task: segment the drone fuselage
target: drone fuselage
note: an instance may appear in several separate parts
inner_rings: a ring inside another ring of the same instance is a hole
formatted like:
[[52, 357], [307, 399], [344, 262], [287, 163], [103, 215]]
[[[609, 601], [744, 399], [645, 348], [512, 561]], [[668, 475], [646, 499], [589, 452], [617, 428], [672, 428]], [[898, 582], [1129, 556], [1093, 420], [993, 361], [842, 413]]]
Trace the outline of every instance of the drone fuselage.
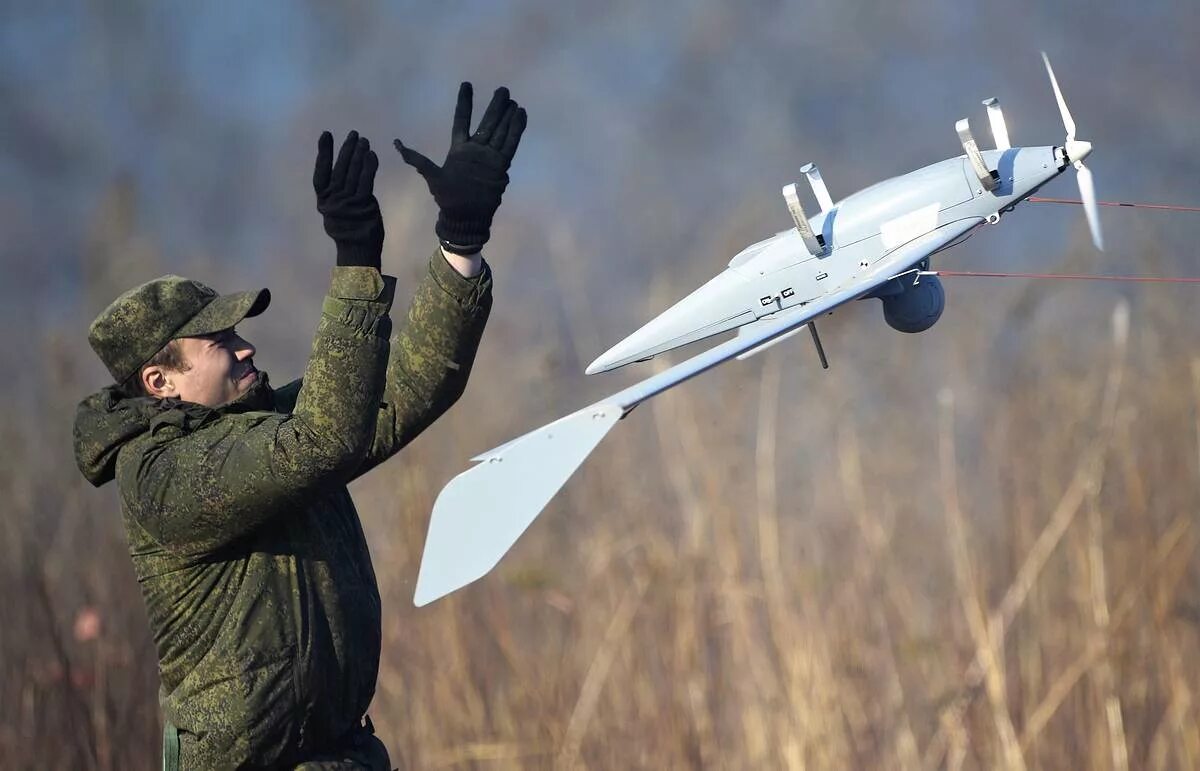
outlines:
[[852, 195], [808, 219], [814, 234], [818, 234], [822, 252], [813, 255], [796, 229], [789, 229], [748, 247], [731, 260], [725, 270], [603, 354], [586, 369], [589, 374], [611, 370], [720, 333], [778, 319], [820, 298], [881, 274], [898, 275], [958, 241], [981, 224], [994, 223], [1068, 166], [1061, 147], [1042, 146], [983, 151], [981, 156], [992, 177], [990, 190], [976, 174], [967, 155], [951, 158], [878, 183]]

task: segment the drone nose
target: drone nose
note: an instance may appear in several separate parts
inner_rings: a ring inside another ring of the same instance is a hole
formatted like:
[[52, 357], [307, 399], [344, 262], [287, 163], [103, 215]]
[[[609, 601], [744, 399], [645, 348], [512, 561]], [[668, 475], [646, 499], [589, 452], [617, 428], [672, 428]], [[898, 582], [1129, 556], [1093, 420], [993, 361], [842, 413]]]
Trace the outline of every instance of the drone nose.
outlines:
[[1092, 145], [1089, 141], [1071, 139], [1067, 141], [1065, 149], [1068, 159], [1073, 163], [1082, 162], [1092, 151]]

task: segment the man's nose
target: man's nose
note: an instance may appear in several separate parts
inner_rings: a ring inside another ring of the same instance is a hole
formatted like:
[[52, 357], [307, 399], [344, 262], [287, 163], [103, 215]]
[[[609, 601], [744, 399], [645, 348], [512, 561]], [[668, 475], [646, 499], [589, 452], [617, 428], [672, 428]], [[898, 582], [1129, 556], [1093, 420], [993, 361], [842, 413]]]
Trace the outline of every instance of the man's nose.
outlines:
[[256, 352], [256, 348], [249, 342], [239, 336], [236, 341], [235, 350], [236, 356], [240, 362], [253, 357]]

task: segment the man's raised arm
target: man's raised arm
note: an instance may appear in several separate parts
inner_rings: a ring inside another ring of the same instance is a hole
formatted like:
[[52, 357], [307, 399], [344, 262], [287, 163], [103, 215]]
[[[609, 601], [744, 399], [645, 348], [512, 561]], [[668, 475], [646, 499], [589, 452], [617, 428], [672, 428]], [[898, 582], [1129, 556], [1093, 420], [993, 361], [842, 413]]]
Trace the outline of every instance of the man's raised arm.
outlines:
[[399, 450], [447, 410], [463, 393], [492, 303], [490, 267], [482, 260], [481, 249], [490, 237], [490, 226], [508, 182], [508, 171], [527, 123], [526, 111], [510, 98], [508, 88], [498, 87], [475, 132], [470, 134], [473, 93], [470, 82], [460, 85], [449, 150], [441, 167], [397, 140], [395, 145], [405, 161], [423, 176], [440, 210], [435, 230], [441, 246], [431, 257], [427, 274], [417, 288], [406, 321], [393, 342], [385, 386], [372, 447], [358, 474], [364, 473]]

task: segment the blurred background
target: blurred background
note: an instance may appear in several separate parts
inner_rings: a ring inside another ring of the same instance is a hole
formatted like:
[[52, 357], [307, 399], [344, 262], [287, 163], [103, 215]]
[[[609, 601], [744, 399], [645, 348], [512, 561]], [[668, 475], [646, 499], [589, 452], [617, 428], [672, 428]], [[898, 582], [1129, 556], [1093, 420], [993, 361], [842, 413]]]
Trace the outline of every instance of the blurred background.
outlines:
[[[384, 267], [412, 288], [434, 246], [435, 208], [420, 178], [388, 148], [394, 136], [440, 161], [446, 148], [458, 82], [476, 83], [476, 120], [493, 87], [506, 84], [531, 117], [486, 254], [495, 271], [496, 304], [471, 382], [460, 404], [402, 454], [353, 487], [383, 592], [385, 643], [373, 718], [397, 765], [408, 768], [1200, 768], [1200, 421], [1200, 320], [1193, 286], [947, 278], [947, 310], [935, 328], [913, 337], [890, 330], [874, 300], [845, 307], [822, 326], [832, 370], [821, 371], [805, 335], [683, 385], [634, 412], [605, 442], [492, 575], [420, 611], [410, 604], [431, 501], [469, 457], [647, 376], [661, 361], [586, 379], [581, 370], [599, 353], [720, 270], [743, 247], [791, 224], [779, 192], [806, 160], [818, 162], [834, 198], [961, 151], [953, 122], [970, 116], [982, 146], [991, 146], [981, 98], [1000, 98], [1014, 144], [1061, 144], [1064, 132], [1038, 52], [1048, 51], [1080, 131], [1101, 199], [1200, 204], [1196, 90], [1200, 5], [1163, 0], [1123, 3], [624, 2], [98, 2], [0, 3], [0, 364], [4, 371], [0, 434], [0, 768], [151, 769], [160, 763], [156, 662], [112, 487], [92, 490], [75, 469], [70, 446], [74, 404], [107, 381], [85, 338], [88, 322], [122, 290], [169, 271], [201, 279], [221, 291], [270, 286], [272, 310], [241, 328], [278, 384], [301, 373], [334, 256], [315, 209], [310, 176], [319, 131], [359, 129], [380, 151], [379, 197], [388, 222]], [[1105, 253], [1092, 249], [1080, 207], [1030, 203], [936, 261], [948, 269], [1196, 275], [1200, 215], [1104, 208]], [[1042, 194], [1077, 197], [1070, 173]]]

